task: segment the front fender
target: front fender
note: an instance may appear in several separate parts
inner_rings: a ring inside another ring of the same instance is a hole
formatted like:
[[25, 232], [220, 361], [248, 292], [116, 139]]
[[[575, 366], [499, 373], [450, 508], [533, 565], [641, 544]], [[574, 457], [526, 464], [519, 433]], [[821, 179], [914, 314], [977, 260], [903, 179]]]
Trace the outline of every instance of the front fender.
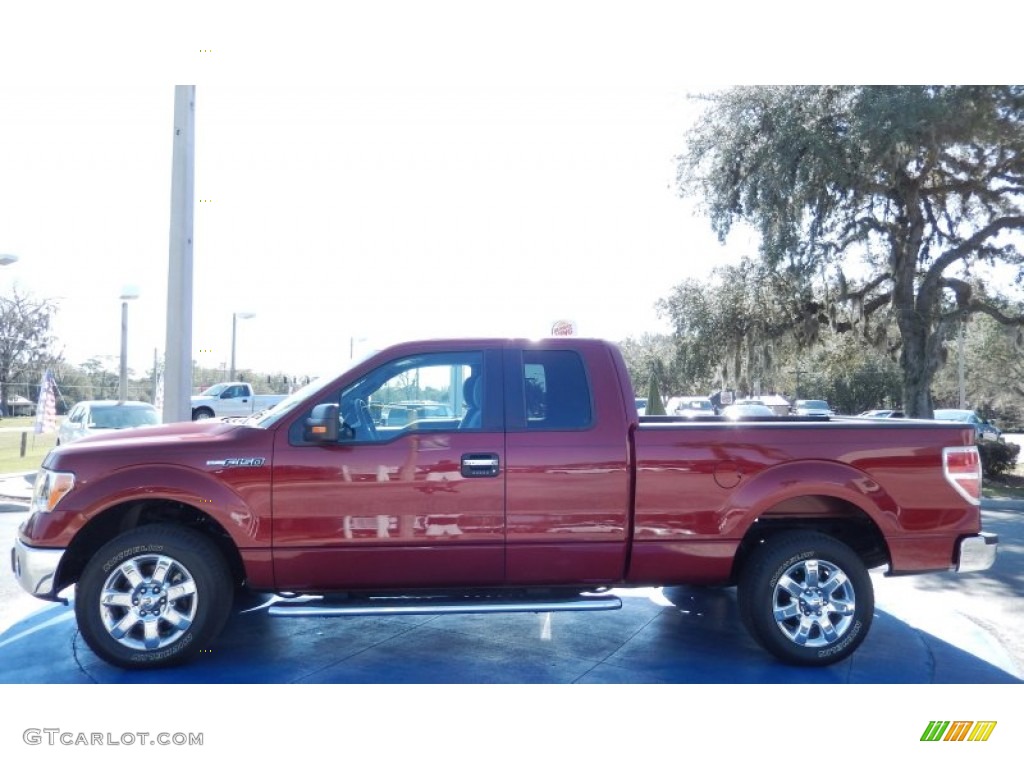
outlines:
[[[269, 547], [271, 542], [270, 478], [261, 479], [250, 474], [248, 483], [232, 485], [217, 475], [181, 465], [165, 464], [148, 464], [117, 469], [92, 482], [80, 483], [62, 499], [53, 512], [33, 515], [26, 524], [25, 534], [30, 541], [46, 541], [48, 546], [66, 545], [85, 525], [111, 508], [135, 502], [177, 502], [200, 510], [212, 518], [227, 531], [240, 549], [251, 547]], [[227, 472], [257, 472], [261, 470], [227, 470]]]

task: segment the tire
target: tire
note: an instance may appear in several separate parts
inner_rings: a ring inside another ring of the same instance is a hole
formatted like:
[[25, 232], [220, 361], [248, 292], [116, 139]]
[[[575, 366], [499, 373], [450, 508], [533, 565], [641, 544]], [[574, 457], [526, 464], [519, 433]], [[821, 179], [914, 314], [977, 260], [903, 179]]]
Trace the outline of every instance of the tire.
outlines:
[[203, 407], [204, 408], [199, 408], [193, 411], [192, 417], [192, 421], [212, 419], [214, 415], [210, 409]]
[[738, 587], [738, 600], [740, 615], [748, 630], [763, 647], [784, 662], [804, 666], [825, 666], [849, 657], [862, 643], [870, 628], [874, 609], [873, 586], [867, 569], [854, 551], [836, 539], [818, 533], [793, 533], [771, 539], [754, 552], [741, 575]]
[[129, 670], [171, 666], [186, 662], [208, 646], [220, 632], [230, 613], [234, 591], [233, 579], [223, 557], [211, 541], [197, 532], [174, 525], [159, 524], [144, 526], [124, 533], [100, 548], [88, 562], [76, 587], [75, 612], [79, 630], [92, 652], [109, 663]]

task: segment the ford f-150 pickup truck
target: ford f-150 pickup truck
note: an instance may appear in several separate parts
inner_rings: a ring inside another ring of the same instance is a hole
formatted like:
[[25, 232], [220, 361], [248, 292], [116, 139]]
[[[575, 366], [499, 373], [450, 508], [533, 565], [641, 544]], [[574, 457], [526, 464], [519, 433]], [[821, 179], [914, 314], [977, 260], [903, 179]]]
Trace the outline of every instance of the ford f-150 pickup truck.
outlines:
[[[11, 561], [20, 585], [40, 598], [60, 601], [71, 584], [80, 633], [97, 655], [116, 666], [143, 668], [180, 663], [212, 644], [230, 614], [236, 587], [285, 596], [268, 610], [278, 615], [593, 610], [619, 607], [616, 586], [736, 585], [741, 620], [765, 649], [792, 664], [825, 665], [847, 657], [862, 643], [873, 618], [872, 568], [891, 574], [988, 569], [995, 560], [996, 538], [980, 529], [981, 468], [971, 425], [790, 416], [731, 421], [718, 417], [638, 417], [626, 365], [617, 347], [604, 341], [571, 337], [535, 341], [470, 339], [408, 343], [387, 349], [294, 393], [277, 407], [244, 423], [188, 422], [87, 439], [51, 450], [39, 471], [29, 518], [18, 530]], [[396, 402], [425, 401], [447, 405], [392, 425], [372, 416]]]
[[249, 382], [223, 382], [209, 387], [200, 394], [191, 397], [192, 420], [248, 417], [258, 412], [270, 409], [285, 399], [286, 395], [257, 395]]

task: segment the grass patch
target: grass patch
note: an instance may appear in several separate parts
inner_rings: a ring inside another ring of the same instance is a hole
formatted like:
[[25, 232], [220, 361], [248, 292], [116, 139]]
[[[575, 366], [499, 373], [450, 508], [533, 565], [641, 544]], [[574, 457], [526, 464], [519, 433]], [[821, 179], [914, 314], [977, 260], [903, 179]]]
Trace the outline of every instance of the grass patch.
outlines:
[[[33, 431], [34, 417], [7, 417], [0, 421], [0, 474], [30, 471], [38, 469], [47, 452], [56, 445], [56, 432], [37, 434]], [[21, 455], [22, 434], [25, 440], [25, 455]]]
[[1013, 499], [1024, 500], [1024, 475], [1016, 474], [1007, 474], [998, 479], [984, 479], [983, 484], [983, 497], [993, 499]]

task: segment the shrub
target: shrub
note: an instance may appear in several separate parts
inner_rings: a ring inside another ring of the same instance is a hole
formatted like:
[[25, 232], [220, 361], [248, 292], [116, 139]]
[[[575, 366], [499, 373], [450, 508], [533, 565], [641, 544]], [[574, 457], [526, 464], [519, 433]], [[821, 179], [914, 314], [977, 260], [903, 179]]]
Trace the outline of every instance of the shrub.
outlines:
[[1011, 442], [984, 440], [977, 444], [980, 455], [984, 477], [992, 479], [1001, 477], [1012, 471], [1016, 465], [1020, 450], [1020, 445]]

